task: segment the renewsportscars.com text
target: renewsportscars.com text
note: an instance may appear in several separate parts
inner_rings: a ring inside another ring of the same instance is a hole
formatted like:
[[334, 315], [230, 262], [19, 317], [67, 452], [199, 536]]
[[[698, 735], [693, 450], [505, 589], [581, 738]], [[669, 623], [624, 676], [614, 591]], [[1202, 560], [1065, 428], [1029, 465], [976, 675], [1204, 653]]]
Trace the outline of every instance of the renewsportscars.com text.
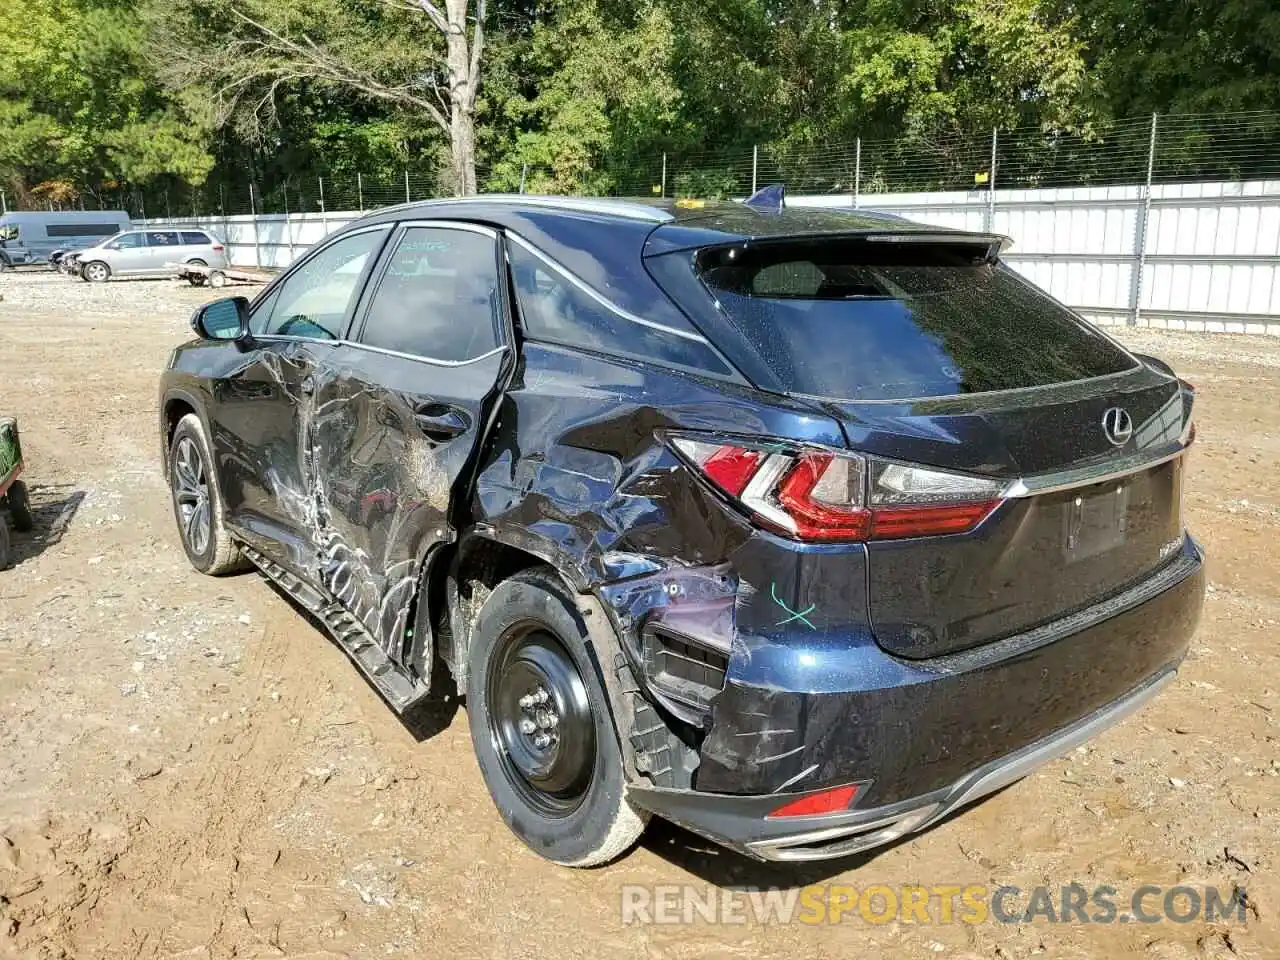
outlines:
[[725, 889], [710, 885], [624, 885], [621, 890], [621, 920], [625, 925], [730, 924], [815, 924], [857, 922], [879, 924], [893, 921], [922, 924], [1042, 923], [1073, 924], [1229, 922], [1246, 923], [1249, 905], [1246, 889], [1236, 886], [1227, 891], [1214, 887], [1144, 885], [1126, 891], [1114, 886], [1071, 883], [1056, 887], [1039, 886], [1025, 889], [1013, 885], [953, 884], [891, 886], [880, 884], [862, 886], [823, 884], [797, 888], [759, 888]]

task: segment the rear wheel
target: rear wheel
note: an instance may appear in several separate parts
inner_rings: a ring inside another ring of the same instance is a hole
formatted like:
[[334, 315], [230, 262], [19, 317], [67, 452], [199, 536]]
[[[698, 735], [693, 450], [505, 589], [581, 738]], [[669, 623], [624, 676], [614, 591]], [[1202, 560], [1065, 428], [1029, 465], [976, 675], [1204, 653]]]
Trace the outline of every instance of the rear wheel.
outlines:
[[633, 808], [626, 798], [623, 763], [604, 688], [586, 643], [587, 632], [574, 603], [557, 578], [545, 571], [526, 571], [496, 586], [479, 613], [470, 652], [467, 700], [472, 738], [483, 775], [499, 811], [513, 832], [538, 854], [562, 865], [586, 867], [606, 863], [626, 851], [642, 833], [647, 816]]
[[111, 270], [105, 263], [98, 261], [92, 261], [83, 265], [81, 272], [82, 277], [87, 281], [97, 283], [105, 282], [111, 277]]
[[10, 534], [6, 523], [2, 517], [0, 517], [0, 571], [7, 569], [9, 565], [10, 555]]
[[237, 546], [228, 534], [222, 521], [222, 503], [210, 465], [212, 461], [201, 421], [195, 413], [184, 415], [175, 428], [169, 451], [169, 470], [172, 501], [182, 543], [191, 563], [198, 571], [211, 575], [219, 575], [238, 571], [247, 567]]
[[209, 285], [215, 288], [223, 288], [227, 283], [227, 277], [221, 270], [213, 270], [209, 275], [208, 279]]
[[187, 261], [186, 262], [190, 265], [203, 267], [207, 267], [207, 262], [202, 259], [198, 258], [194, 258]]
[[23, 481], [17, 479], [9, 488], [6, 496], [10, 514], [15, 529], [21, 532], [29, 532], [33, 527], [33, 517], [30, 511], [27, 487]]

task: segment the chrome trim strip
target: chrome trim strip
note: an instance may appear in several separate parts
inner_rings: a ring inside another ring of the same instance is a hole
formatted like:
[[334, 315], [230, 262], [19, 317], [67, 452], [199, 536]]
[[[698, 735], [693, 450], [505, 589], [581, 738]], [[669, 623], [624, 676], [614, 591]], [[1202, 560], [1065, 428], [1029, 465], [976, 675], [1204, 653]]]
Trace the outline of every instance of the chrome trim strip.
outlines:
[[709, 342], [701, 335], [677, 329], [642, 318], [625, 310], [599, 293], [554, 259], [515, 233], [507, 233], [508, 239], [523, 247], [526, 251], [540, 259], [566, 280], [609, 311], [626, 320], [658, 331], [704, 345], [710, 346]]
[[479, 362], [498, 354], [505, 353], [509, 348], [505, 345], [500, 345], [478, 356], [458, 361], [448, 361], [382, 348], [349, 340], [335, 341], [340, 345], [381, 354], [430, 364], [435, 366], [446, 367], [460, 367]]
[[478, 356], [460, 361], [447, 361], [378, 347], [346, 339], [329, 339], [274, 335], [254, 335], [253, 339], [257, 341], [315, 343], [349, 347], [443, 367], [459, 367], [482, 361], [496, 354], [505, 352], [509, 349], [507, 345], [500, 345]]
[[403, 240], [403, 231], [409, 228], [420, 228], [424, 227], [465, 231], [481, 234], [495, 240], [499, 237], [498, 230], [487, 226], [466, 221], [433, 219], [416, 219], [414, 220], [400, 220], [396, 224], [401, 233], [399, 240]]
[[1168, 445], [1159, 448], [1155, 454], [1145, 451], [1087, 466], [1048, 473], [1028, 475], [1013, 481], [1002, 494], [1005, 499], [1023, 498], [1062, 491], [1111, 481], [1164, 464], [1185, 454], [1188, 447], [1178, 441], [1171, 450]]

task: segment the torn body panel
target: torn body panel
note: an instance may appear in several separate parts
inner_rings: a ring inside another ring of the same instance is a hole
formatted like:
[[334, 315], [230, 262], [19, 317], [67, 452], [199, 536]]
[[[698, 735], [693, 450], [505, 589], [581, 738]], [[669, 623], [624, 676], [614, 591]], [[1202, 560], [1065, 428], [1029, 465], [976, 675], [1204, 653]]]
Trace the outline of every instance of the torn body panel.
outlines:
[[[364, 349], [354, 344], [290, 339], [256, 341], [251, 348], [224, 359], [227, 368], [213, 372], [214, 448], [220, 476], [226, 477], [226, 522], [278, 582], [283, 570], [321, 591], [329, 604], [346, 611], [387, 662], [425, 695], [431, 662], [430, 637], [409, 641], [423, 578], [434, 556], [455, 539], [454, 489], [472, 462], [505, 361], [505, 351], [496, 351], [474, 363], [440, 369], [423, 360]], [[424, 408], [447, 405], [465, 425], [455, 436], [432, 436], [419, 420]], [[397, 706], [407, 706], [407, 697], [398, 694]]]

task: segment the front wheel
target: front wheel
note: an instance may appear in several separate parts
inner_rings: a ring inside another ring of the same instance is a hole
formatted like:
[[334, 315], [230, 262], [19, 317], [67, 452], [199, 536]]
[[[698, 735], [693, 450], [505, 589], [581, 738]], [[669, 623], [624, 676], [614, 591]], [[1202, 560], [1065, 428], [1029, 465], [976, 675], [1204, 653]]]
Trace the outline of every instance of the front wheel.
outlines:
[[227, 532], [222, 520], [222, 503], [210, 465], [212, 461], [201, 421], [195, 413], [189, 413], [181, 419], [174, 431], [169, 451], [169, 472], [172, 501], [182, 543], [192, 565], [200, 572], [211, 575], [219, 575], [239, 571], [246, 566], [238, 548]]
[[627, 801], [622, 757], [604, 688], [586, 640], [587, 632], [575, 604], [559, 580], [546, 571], [526, 571], [496, 586], [479, 613], [470, 652], [467, 701], [473, 743], [483, 775], [497, 807], [510, 829], [536, 853], [561, 865], [587, 867], [606, 863], [624, 853], [641, 835], [648, 817]]
[[84, 279], [89, 282], [98, 283], [106, 282], [111, 276], [111, 271], [107, 264], [97, 261], [93, 261], [83, 265], [81, 270], [81, 274]]

